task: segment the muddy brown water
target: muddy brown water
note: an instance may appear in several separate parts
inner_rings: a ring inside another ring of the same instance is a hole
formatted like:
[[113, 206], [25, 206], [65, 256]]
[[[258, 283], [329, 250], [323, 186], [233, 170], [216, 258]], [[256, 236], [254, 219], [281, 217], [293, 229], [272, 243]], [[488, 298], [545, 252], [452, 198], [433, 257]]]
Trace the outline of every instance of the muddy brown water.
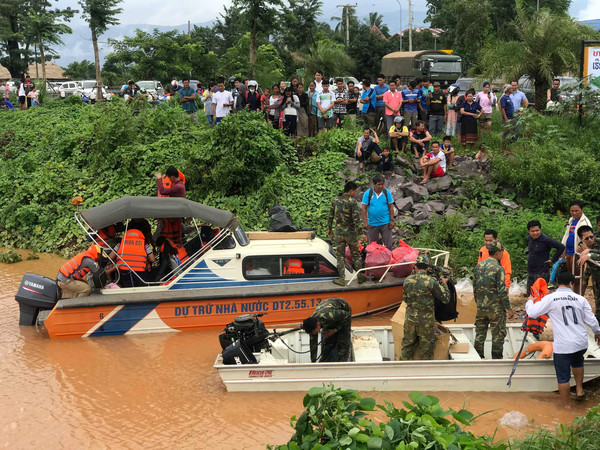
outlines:
[[[63, 260], [53, 255], [41, 255], [39, 260], [0, 265], [0, 448], [18, 449], [39, 446], [46, 448], [157, 448], [264, 449], [267, 443], [285, 443], [294, 432], [289, 425], [290, 416], [302, 413], [303, 392], [271, 393], [228, 393], [212, 366], [220, 348], [217, 337], [220, 330], [212, 330], [181, 333], [59, 340], [50, 340], [33, 327], [18, 327], [18, 304], [13, 300], [21, 278], [28, 271], [54, 277]], [[539, 425], [554, 430], [559, 422], [570, 422], [596, 403], [593, 398], [567, 412], [557, 406], [557, 393], [469, 393], [465, 385], [465, 392], [432, 392], [445, 408], [466, 408], [477, 415], [490, 410], [469, 429], [475, 433], [495, 433], [500, 438], [522, 434]], [[514, 410], [523, 412], [531, 423], [524, 430], [516, 431], [500, 426], [498, 421], [505, 413]], [[370, 392], [363, 395], [373, 397], [381, 403], [386, 399], [400, 407], [403, 400], [408, 400], [408, 392]], [[472, 323], [475, 309], [472, 299], [462, 294], [459, 322]], [[387, 325], [394, 312], [355, 320], [354, 325]]]

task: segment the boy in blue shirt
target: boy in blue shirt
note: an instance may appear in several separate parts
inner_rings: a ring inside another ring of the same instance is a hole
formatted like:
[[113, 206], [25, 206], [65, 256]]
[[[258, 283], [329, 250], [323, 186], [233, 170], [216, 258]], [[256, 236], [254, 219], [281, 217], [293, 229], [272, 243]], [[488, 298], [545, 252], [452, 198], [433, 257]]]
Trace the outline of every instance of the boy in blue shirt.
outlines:
[[375, 91], [370, 84], [370, 80], [364, 79], [362, 83], [363, 85], [363, 92], [359, 103], [361, 110], [361, 114], [365, 121], [365, 125], [372, 129], [376, 127], [375, 121], [376, 103], [376, 96]]
[[405, 113], [404, 112], [405, 125], [411, 130], [416, 129], [416, 124], [418, 120], [418, 102], [420, 99], [420, 95], [419, 90], [415, 88], [417, 84], [415, 80], [411, 80], [408, 87], [402, 91], [403, 105]]
[[428, 96], [430, 95], [431, 91], [429, 88], [429, 83], [430, 83], [428, 78], [422, 78], [422, 86], [419, 91], [420, 100], [419, 107], [419, 115], [420, 115], [419, 119], [424, 121], [427, 125], [429, 121], [429, 113], [430, 107], [427, 103]]
[[447, 168], [448, 170], [452, 168], [453, 166], [453, 162], [455, 154], [454, 148], [452, 147], [451, 142], [451, 137], [449, 136], [444, 136], [443, 141], [441, 148], [441, 150], [445, 155], [447, 163]]

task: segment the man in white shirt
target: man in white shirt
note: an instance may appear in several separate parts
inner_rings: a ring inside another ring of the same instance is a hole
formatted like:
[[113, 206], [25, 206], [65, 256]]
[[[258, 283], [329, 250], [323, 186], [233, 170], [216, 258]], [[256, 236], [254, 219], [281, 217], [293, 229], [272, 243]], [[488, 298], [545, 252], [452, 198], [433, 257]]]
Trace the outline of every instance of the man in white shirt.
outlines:
[[315, 81], [314, 79], [315, 85], [315, 90], [320, 93], [323, 91], [322, 86], [323, 76], [323, 72], [317, 70], [315, 74]]
[[218, 86], [218, 92], [214, 93], [213, 96], [214, 121], [217, 125], [230, 111], [230, 107], [233, 105], [234, 101], [233, 97], [230, 91], [225, 91], [224, 80], [222, 78], [218, 80], [217, 88]]
[[443, 177], [446, 173], [446, 160], [445, 155], [441, 150], [440, 145], [438, 141], [434, 141], [431, 145], [432, 151], [423, 156], [420, 161], [420, 166], [423, 171], [423, 178], [420, 184], [424, 184], [428, 182], [430, 178]]
[[558, 289], [554, 293], [547, 295], [540, 301], [535, 304], [531, 298], [526, 302], [526, 312], [532, 318], [536, 318], [545, 313], [551, 318], [554, 335], [554, 363], [560, 397], [566, 408], [570, 406], [570, 385], [571, 367], [576, 383], [576, 395], [579, 400], [584, 397], [583, 385], [584, 369], [584, 355], [588, 348], [588, 334], [585, 325], [586, 323], [594, 333], [596, 341], [600, 346], [600, 327], [587, 300], [582, 296], [573, 293], [574, 276], [567, 272], [560, 272], [557, 276]]

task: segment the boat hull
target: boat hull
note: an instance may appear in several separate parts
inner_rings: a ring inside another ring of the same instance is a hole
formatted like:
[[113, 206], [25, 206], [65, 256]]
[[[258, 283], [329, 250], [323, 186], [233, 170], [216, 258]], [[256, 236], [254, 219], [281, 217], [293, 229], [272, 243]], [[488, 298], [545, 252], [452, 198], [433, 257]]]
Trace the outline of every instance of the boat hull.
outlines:
[[312, 286], [304, 286], [292, 293], [290, 287], [272, 289], [255, 296], [241, 289], [236, 296], [214, 290], [212, 298], [198, 298], [192, 289], [187, 295], [184, 291], [178, 291], [179, 297], [166, 298], [148, 293], [145, 297], [139, 294], [132, 295], [131, 299], [115, 302], [110, 295], [97, 295], [98, 299], [86, 300], [80, 299], [60, 300], [44, 321], [44, 326], [51, 338], [88, 337], [163, 332], [172, 332], [223, 327], [241, 314], [265, 313], [261, 320], [269, 325], [298, 323], [311, 315], [317, 305], [323, 300], [334, 297], [344, 298], [351, 306], [355, 317], [382, 311], [400, 305], [402, 297], [402, 286], [399, 281], [392, 284], [367, 283], [372, 286], [361, 288], [348, 287], [335, 289], [331, 282], [319, 283], [327, 289], [319, 289]]
[[[307, 391], [312, 387], [333, 383], [336, 387], [366, 391], [411, 391], [416, 390], [428, 392], [443, 391], [536, 392], [548, 392], [558, 389], [553, 359], [521, 359], [508, 387], [508, 380], [514, 364], [512, 356], [519, 351], [524, 334], [520, 329], [520, 324], [508, 324], [503, 351], [504, 360], [481, 359], [472, 347], [475, 331], [474, 325], [462, 324], [451, 324], [446, 326], [458, 342], [469, 343], [469, 352], [454, 352], [450, 348], [448, 360], [422, 361], [396, 361], [392, 328], [388, 326], [360, 327], [353, 328], [354, 335], [371, 334], [377, 336], [379, 348], [375, 359], [339, 363], [311, 363], [308, 355], [304, 353], [293, 353], [284, 344], [273, 343], [273, 357], [257, 364], [235, 365], [224, 365], [220, 354], [214, 364], [228, 391]], [[589, 348], [585, 358], [584, 382], [600, 377], [600, 351], [595, 344], [593, 335], [589, 334]], [[301, 332], [296, 332], [284, 337], [289, 347], [297, 351], [306, 351], [309, 344], [308, 334]], [[488, 331], [484, 350], [487, 357], [491, 357], [491, 335]], [[532, 335], [527, 335], [527, 343], [536, 342]], [[572, 377], [571, 384], [575, 383]]]

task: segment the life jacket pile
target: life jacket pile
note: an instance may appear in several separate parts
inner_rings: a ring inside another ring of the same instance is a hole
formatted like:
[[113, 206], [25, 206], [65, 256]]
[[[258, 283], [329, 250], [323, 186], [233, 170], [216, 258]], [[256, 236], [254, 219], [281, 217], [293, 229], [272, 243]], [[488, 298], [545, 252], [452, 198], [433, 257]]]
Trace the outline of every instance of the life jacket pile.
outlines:
[[95, 261], [98, 261], [98, 253], [96, 245], [92, 245], [84, 252], [78, 254], [61, 266], [59, 270], [61, 274], [68, 278], [75, 280], [85, 280], [87, 275], [90, 271], [90, 269], [86, 267], [82, 267], [83, 259], [87, 257]]
[[132, 270], [136, 272], [145, 272], [149, 267], [145, 244], [145, 238], [142, 232], [136, 229], [129, 229], [123, 237], [119, 246], [118, 255], [119, 256], [117, 266], [119, 270], [127, 271]]
[[[534, 319], [526, 315], [526, 320], [523, 326], [521, 327], [522, 331], [533, 333], [534, 335], [538, 335], [542, 333], [549, 317], [544, 314]], [[548, 287], [546, 281], [542, 278], [538, 278], [531, 287], [531, 294], [534, 298], [534, 303], [540, 302], [542, 298], [549, 293]]]
[[300, 259], [299, 259], [292, 258], [287, 261], [286, 261], [284, 265], [283, 272], [285, 274], [304, 274], [305, 272]]

